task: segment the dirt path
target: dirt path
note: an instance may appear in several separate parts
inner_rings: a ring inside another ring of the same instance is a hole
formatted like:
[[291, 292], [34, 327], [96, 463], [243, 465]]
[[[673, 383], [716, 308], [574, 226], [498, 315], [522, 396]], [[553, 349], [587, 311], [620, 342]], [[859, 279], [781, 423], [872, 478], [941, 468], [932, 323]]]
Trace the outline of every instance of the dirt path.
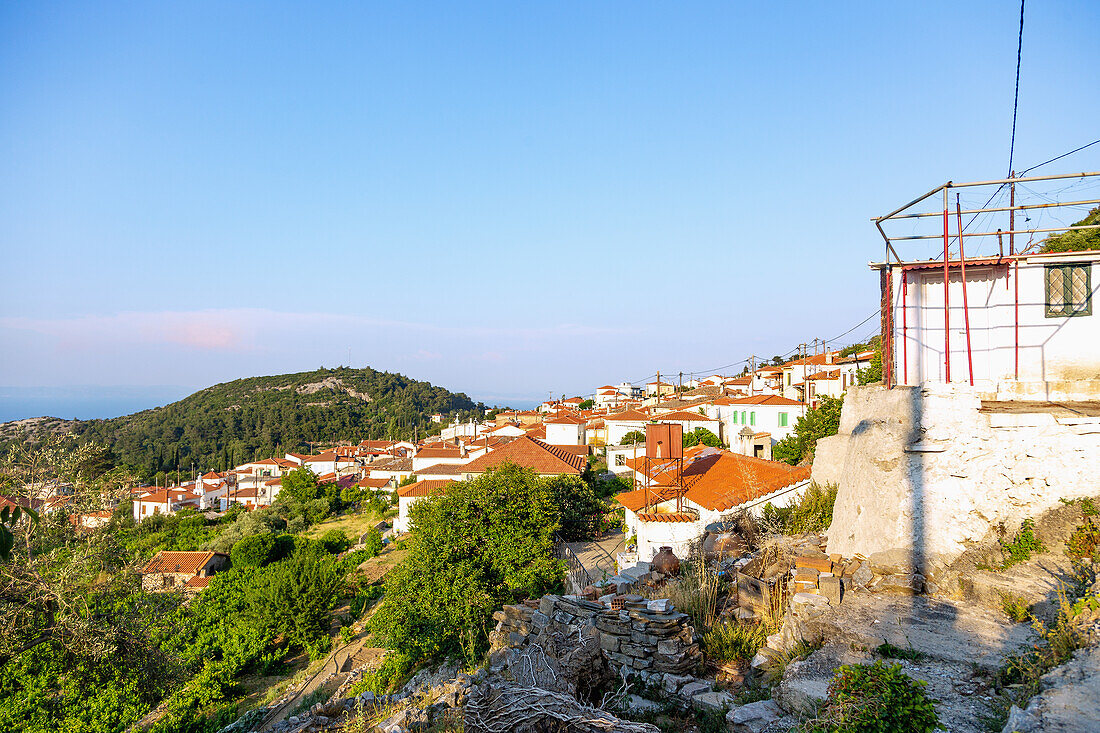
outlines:
[[575, 553], [593, 581], [604, 579], [605, 572], [609, 578], [616, 574], [615, 559], [615, 553], [622, 551], [625, 545], [625, 535], [621, 532], [608, 534], [595, 541], [566, 543], [569, 548]]

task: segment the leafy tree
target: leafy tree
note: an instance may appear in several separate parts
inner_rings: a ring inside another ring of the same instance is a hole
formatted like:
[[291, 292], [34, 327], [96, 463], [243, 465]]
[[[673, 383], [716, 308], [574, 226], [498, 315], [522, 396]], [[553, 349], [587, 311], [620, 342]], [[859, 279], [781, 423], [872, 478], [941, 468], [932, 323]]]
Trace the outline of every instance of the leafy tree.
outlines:
[[882, 353], [880, 348], [876, 346], [873, 356], [871, 358], [869, 366], [865, 369], [857, 371], [857, 379], [860, 385], [870, 384], [882, 381]]
[[711, 447], [721, 447], [721, 441], [717, 435], [705, 428], [699, 427], [692, 431], [683, 435], [683, 447], [685, 448], [700, 444]]
[[620, 441], [620, 445], [635, 444], [644, 444], [646, 440], [646, 434], [642, 431], [634, 430], [625, 434]]
[[[1091, 229], [1087, 230], [1072, 230], [1048, 238], [1040, 249], [1040, 253], [1088, 251], [1100, 250], [1100, 229]], [[1073, 226], [1080, 226], [1100, 224], [1100, 206], [1089, 211], [1088, 215], [1080, 221], [1074, 223]]]
[[363, 544], [363, 549], [372, 557], [377, 556], [381, 551], [383, 547], [383, 542], [381, 532], [376, 528], [372, 528], [367, 534]]
[[584, 410], [593, 409], [595, 406], [595, 401], [592, 399], [586, 399], [579, 404], [578, 407], [580, 410]]
[[773, 459], [795, 465], [811, 459], [818, 439], [837, 434], [839, 427], [843, 398], [821, 396], [817, 408], [808, 409], [805, 415], [798, 418], [793, 432], [774, 446], [772, 452]]
[[560, 536], [567, 541], [578, 541], [592, 538], [597, 531], [604, 511], [604, 505], [598, 497], [591, 483], [574, 476], [557, 476], [540, 480], [549, 487], [555, 504], [558, 509], [560, 525]]
[[338, 554], [348, 549], [352, 543], [344, 531], [337, 529], [330, 529], [321, 536], [320, 541], [327, 553], [334, 554]]
[[291, 499], [300, 504], [304, 504], [317, 498], [321, 493], [316, 475], [308, 467], [302, 466], [287, 473], [282, 479], [282, 484], [277, 498], [285, 501]]
[[268, 564], [273, 558], [275, 551], [275, 536], [271, 533], [254, 535], [242, 538], [233, 545], [230, 556], [234, 567], [262, 567]]
[[446, 493], [419, 501], [411, 508], [412, 531], [405, 560], [387, 575], [384, 599], [369, 623], [388, 647], [415, 661], [456, 653], [472, 663], [486, 650], [492, 612], [503, 604], [538, 595], [560, 583], [565, 568], [552, 554], [553, 537], [559, 526], [559, 513], [551, 483], [540, 479], [533, 471], [507, 464], [469, 481], [452, 484]]

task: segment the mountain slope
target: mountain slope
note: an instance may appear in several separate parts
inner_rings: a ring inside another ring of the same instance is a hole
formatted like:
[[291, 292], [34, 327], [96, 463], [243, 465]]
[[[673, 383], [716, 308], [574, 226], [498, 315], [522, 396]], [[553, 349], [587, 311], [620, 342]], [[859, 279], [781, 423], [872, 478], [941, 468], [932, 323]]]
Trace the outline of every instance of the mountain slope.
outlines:
[[111, 446], [119, 463], [135, 468], [146, 476], [178, 468], [189, 475], [192, 468], [221, 470], [248, 460], [291, 452], [309, 452], [309, 441], [324, 443], [385, 438], [405, 438], [425, 434], [431, 424], [429, 415], [467, 413], [484, 408], [464, 395], [396, 374], [367, 369], [338, 368], [284, 375], [247, 378], [209, 387], [169, 405], [113, 419], [76, 421], [66, 427], [82, 440], [94, 440]]

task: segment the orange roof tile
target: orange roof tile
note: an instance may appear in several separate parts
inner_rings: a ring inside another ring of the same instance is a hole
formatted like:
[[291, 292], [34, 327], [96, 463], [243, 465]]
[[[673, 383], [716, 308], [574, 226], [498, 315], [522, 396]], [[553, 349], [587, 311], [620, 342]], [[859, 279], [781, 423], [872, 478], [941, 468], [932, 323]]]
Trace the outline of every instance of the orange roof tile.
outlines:
[[558, 475], [562, 474], [579, 475], [587, 464], [586, 457], [574, 454], [525, 435], [491, 452], [481, 456], [465, 466], [465, 473], [480, 473], [509, 461], [525, 468], [530, 468], [543, 475]]
[[440, 480], [419, 480], [413, 483], [397, 489], [396, 493], [400, 498], [421, 497], [442, 493], [447, 486], [457, 482], [454, 480], [446, 479]]
[[163, 572], [168, 573], [197, 574], [210, 560], [216, 556], [228, 557], [228, 555], [212, 551], [161, 551], [142, 568], [141, 573]]
[[804, 403], [777, 395], [754, 395], [754, 396], [735, 398], [730, 398], [722, 404], [728, 405], [764, 405], [787, 406], [804, 406]]

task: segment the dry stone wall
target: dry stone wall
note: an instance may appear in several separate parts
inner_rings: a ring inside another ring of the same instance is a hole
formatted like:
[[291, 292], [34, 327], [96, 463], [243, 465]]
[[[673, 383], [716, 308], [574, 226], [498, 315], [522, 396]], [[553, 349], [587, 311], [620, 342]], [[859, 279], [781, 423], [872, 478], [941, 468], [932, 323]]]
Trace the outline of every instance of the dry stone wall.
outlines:
[[676, 612], [669, 600], [648, 600], [636, 595], [617, 596], [608, 602], [592, 601], [576, 596], [546, 595], [537, 604], [508, 606], [493, 616], [499, 622], [494, 633], [496, 645], [522, 649], [532, 636], [545, 629], [556, 627], [567, 632], [573, 629], [594, 630], [603, 653], [613, 669], [620, 672], [640, 672], [685, 675], [697, 668], [701, 660], [701, 653], [686, 614]]

